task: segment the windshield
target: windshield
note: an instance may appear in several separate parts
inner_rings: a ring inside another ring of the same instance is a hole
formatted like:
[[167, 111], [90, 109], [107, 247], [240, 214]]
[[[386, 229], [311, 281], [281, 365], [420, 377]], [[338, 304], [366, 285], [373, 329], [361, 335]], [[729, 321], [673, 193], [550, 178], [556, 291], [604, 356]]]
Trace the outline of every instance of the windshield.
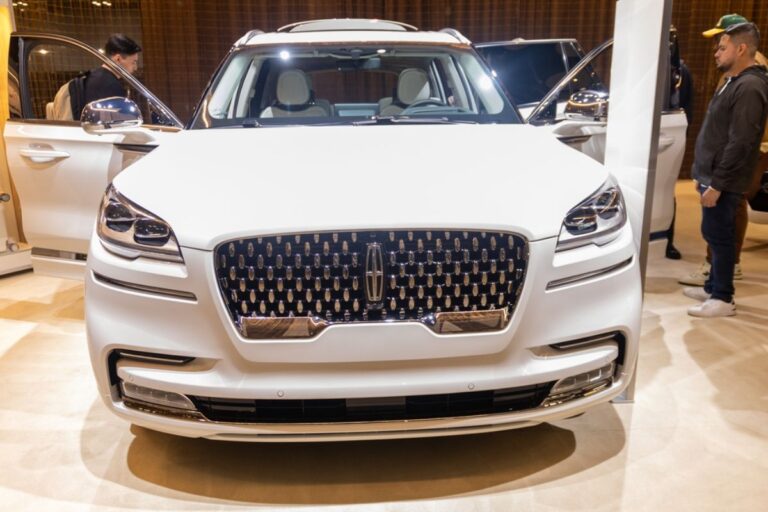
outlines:
[[363, 121], [422, 122], [520, 123], [517, 113], [487, 69], [472, 50], [445, 45], [404, 45], [388, 43], [380, 45], [293, 45], [245, 47], [232, 53], [222, 67], [197, 112], [191, 128], [210, 128], [236, 126], [359, 124]]

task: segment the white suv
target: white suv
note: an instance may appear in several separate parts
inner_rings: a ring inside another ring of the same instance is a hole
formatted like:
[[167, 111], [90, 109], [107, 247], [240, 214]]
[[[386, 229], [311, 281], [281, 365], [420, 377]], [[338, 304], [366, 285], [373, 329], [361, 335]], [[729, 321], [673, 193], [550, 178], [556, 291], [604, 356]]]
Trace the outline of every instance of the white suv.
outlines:
[[[636, 358], [641, 308], [641, 288], [637, 257], [620, 190], [604, 167], [539, 129], [525, 125], [469, 42], [456, 31], [423, 32], [399, 23], [371, 20], [329, 20], [295, 24], [271, 33], [251, 32], [238, 41], [218, 70], [187, 129], [163, 137], [161, 145], [117, 176], [105, 194], [88, 254], [86, 281], [86, 320], [91, 357], [100, 393], [110, 409], [130, 422], [173, 434], [228, 440], [341, 440], [466, 434], [518, 427], [572, 416], [618, 395], [630, 381]], [[116, 98], [88, 106], [83, 125], [93, 137], [154, 135], [136, 122], [133, 104]]]

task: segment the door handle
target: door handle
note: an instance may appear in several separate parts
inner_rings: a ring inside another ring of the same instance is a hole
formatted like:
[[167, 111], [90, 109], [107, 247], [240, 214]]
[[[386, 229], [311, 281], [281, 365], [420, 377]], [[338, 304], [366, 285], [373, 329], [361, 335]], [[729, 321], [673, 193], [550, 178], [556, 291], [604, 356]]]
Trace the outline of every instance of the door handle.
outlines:
[[658, 148], [659, 152], [663, 152], [674, 144], [675, 140], [673, 137], [669, 137], [663, 135], [659, 137], [659, 144]]
[[67, 158], [71, 155], [67, 152], [48, 149], [24, 148], [20, 150], [20, 154], [22, 157], [30, 159], [33, 163], [48, 163], [60, 159]]
[[573, 145], [584, 143], [590, 140], [593, 134], [582, 134], [584, 135], [560, 136], [557, 138], [562, 142], [566, 144]]

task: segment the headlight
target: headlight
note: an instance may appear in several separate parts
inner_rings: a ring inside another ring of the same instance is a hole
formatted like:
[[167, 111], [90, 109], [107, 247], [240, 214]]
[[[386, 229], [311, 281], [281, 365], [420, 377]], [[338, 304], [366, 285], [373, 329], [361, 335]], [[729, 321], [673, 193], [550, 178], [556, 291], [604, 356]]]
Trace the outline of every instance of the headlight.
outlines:
[[105, 195], [99, 212], [97, 233], [104, 247], [115, 254], [128, 258], [134, 259], [140, 256], [172, 262], [183, 262], [178, 243], [169, 225], [163, 220], [128, 200], [116, 191], [114, 187], [110, 186]]
[[590, 244], [603, 245], [615, 239], [618, 235], [618, 231], [627, 222], [626, 210], [621, 192], [613, 178], [609, 178], [595, 193], [569, 211], [564, 220], [559, 236], [556, 251], [562, 251]]

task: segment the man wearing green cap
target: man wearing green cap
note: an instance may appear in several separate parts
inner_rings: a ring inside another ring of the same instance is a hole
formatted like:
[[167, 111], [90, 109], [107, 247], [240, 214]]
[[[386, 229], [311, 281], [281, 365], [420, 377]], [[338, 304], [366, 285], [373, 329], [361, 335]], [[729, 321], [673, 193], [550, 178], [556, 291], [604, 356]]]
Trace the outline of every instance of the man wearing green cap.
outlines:
[[724, 84], [718, 88], [708, 106], [707, 113], [695, 144], [693, 175], [701, 196], [702, 214], [701, 232], [712, 252], [711, 270], [703, 288], [685, 288], [683, 294], [703, 302], [688, 309], [689, 315], [701, 317], [730, 316], [736, 314], [733, 283], [736, 247], [735, 219], [737, 207], [750, 187], [760, 152], [761, 141], [768, 117], [768, 69], [755, 63], [755, 57], [760, 41], [759, 31], [755, 25], [747, 22], [727, 26], [719, 36], [715, 57], [716, 66], [726, 77]]
[[[737, 206], [735, 222], [736, 238], [736, 255], [734, 273], [734, 280], [742, 279], [742, 271], [740, 265], [740, 256], [748, 225], [748, 216], [747, 199], [756, 193], [759, 187], [762, 174], [768, 167], [768, 126], [766, 126], [762, 141], [760, 157], [756, 166], [753, 180], [745, 197]], [[698, 269], [690, 274], [679, 279], [680, 284], [695, 286], [703, 286], [709, 275], [711, 268], [711, 248], [707, 246], [706, 261], [702, 263]], [[735, 13], [725, 15], [720, 18], [714, 28], [703, 32], [703, 37], [712, 38], [718, 37], [726, 31], [729, 27], [748, 22], [745, 17]], [[758, 50], [755, 55], [755, 62], [760, 65], [768, 67], [768, 59]], [[717, 87], [718, 91], [725, 83], [727, 74], [723, 73]]]

